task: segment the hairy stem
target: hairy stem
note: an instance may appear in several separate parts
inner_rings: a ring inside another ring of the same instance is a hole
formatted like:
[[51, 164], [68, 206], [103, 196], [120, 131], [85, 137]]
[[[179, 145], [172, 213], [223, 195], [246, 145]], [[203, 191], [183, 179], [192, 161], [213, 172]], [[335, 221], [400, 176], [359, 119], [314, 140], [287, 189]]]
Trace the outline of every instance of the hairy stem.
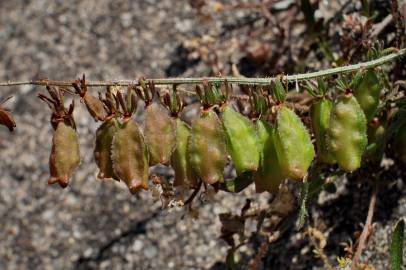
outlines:
[[[150, 79], [146, 79], [147, 82], [152, 81], [157, 85], [189, 84], [200, 84], [205, 81], [213, 83], [220, 83], [226, 81], [233, 84], [260, 85], [268, 85], [277, 78], [280, 78], [289, 82], [293, 82], [311, 79], [356, 71], [362, 69], [376, 67], [392, 61], [406, 54], [406, 47], [394, 53], [390, 54], [374, 60], [351, 65], [333, 68], [309, 73], [290, 75], [285, 75], [277, 77], [259, 78], [231, 77], [210, 77], [188, 78], [172, 78]], [[74, 81], [37, 80], [32, 80], [30, 81], [12, 81], [0, 82], [0, 86], [36, 85], [70, 86], [71, 86]], [[89, 87], [114, 86], [115, 85], [120, 86], [139, 85], [139, 80], [120, 80], [98, 81], [89, 81], [85, 84]]]

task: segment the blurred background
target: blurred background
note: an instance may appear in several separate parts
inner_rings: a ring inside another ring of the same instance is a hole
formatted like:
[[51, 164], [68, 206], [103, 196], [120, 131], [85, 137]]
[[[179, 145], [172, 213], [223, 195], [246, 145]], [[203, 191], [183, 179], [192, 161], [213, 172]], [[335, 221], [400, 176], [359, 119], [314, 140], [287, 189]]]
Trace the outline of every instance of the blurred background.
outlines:
[[[143, 75], [152, 78], [177, 76], [240, 75], [254, 77], [305, 72], [342, 64], [357, 62], [374, 41], [379, 40], [384, 47], [397, 46], [405, 34], [397, 30], [405, 26], [396, 14], [406, 17], [406, 1], [354, 1], [235, 0], [223, 1], [201, 0], [144, 0], [130, 1], [87, 0], [57, 1], [1, 0], [0, 5], [0, 81], [41, 79], [72, 80], [85, 73], [89, 80], [134, 79]], [[0, 100], [10, 95], [15, 96], [7, 105], [14, 113], [18, 127], [10, 136], [6, 128], [0, 127], [0, 269], [224, 269], [228, 246], [220, 237], [221, 224], [217, 214], [228, 212], [238, 213], [249, 197], [255, 207], [265, 207], [271, 195], [255, 193], [252, 186], [239, 196], [221, 192], [212, 197], [202, 198], [198, 208], [199, 217], [196, 221], [182, 209], [161, 210], [161, 202], [147, 191], [133, 197], [124, 186], [113, 181], [101, 182], [96, 177], [97, 170], [93, 160], [93, 140], [97, 124], [87, 114], [83, 105], [78, 104], [75, 114], [81, 146], [82, 163], [67, 189], [47, 185], [49, 156], [52, 130], [49, 123], [50, 111], [35, 95], [45, 88], [30, 86], [0, 88]], [[326, 252], [332, 262], [346, 253], [342, 243], [350, 243], [354, 233], [361, 230], [365, 217], [371, 188], [343, 179], [338, 194], [324, 196], [311, 207], [311, 219], [326, 236], [327, 242]], [[390, 173], [390, 184], [379, 195], [373, 235], [362, 259], [381, 269], [388, 269], [388, 243], [393, 224], [398, 218], [406, 215], [405, 169], [394, 167]], [[258, 269], [323, 269], [323, 262], [313, 253], [309, 240], [292, 227], [283, 232], [284, 236], [267, 250]], [[245, 269], [258, 251], [260, 243], [254, 239], [240, 249], [238, 256], [243, 259], [240, 268]], [[394, 76], [404, 79], [405, 58], [394, 69]], [[247, 223], [247, 230], [255, 231], [255, 224]], [[392, 6], [398, 2], [396, 12]]]

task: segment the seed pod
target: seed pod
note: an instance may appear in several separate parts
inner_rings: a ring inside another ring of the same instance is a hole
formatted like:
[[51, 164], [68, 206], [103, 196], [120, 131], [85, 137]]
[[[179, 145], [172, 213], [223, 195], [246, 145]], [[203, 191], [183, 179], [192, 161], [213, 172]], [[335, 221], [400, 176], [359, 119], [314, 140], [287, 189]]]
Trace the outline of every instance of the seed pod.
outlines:
[[395, 136], [395, 141], [394, 143], [396, 153], [397, 151], [398, 156], [403, 163], [406, 164], [406, 124], [402, 124], [404, 125], [400, 126], [398, 131], [396, 135]]
[[255, 171], [258, 169], [260, 156], [258, 146], [258, 136], [254, 126], [250, 120], [235, 111], [230, 107], [226, 105], [224, 109], [221, 113], [221, 119], [226, 137], [227, 146], [227, 150], [233, 160], [237, 175], [241, 175], [243, 172], [250, 171]]
[[352, 94], [347, 94], [338, 99], [331, 112], [329, 127], [327, 131], [327, 143], [329, 150], [337, 161], [340, 168], [347, 172], [351, 172], [357, 169], [361, 166], [361, 158], [365, 150], [367, 143], [366, 129], [367, 125], [365, 114], [355, 98]]
[[365, 115], [368, 122], [372, 120], [375, 115], [379, 102], [381, 87], [378, 78], [375, 73], [372, 69], [368, 69], [362, 79], [358, 87], [354, 90], [354, 95], [363, 111]]
[[191, 135], [188, 146], [189, 157], [193, 168], [197, 175], [205, 182], [209, 184], [213, 184], [217, 182], [224, 182], [223, 170], [226, 164], [226, 144], [224, 132], [220, 120], [214, 111], [211, 109], [207, 111], [203, 111], [201, 116], [193, 121]]
[[257, 172], [255, 173], [254, 178], [256, 190], [258, 193], [266, 191], [271, 192], [277, 192], [280, 184], [284, 179], [281, 168], [279, 162], [278, 155], [275, 147], [275, 143], [276, 135], [275, 128], [268, 123], [262, 120], [257, 120], [256, 125], [259, 139], [260, 161], [260, 166]]
[[68, 185], [70, 178], [75, 170], [78, 166], [80, 162], [80, 155], [78, 138], [74, 129], [63, 122], [60, 122], [57, 126], [57, 128], [53, 136], [52, 149], [49, 162], [50, 166], [50, 173], [51, 175], [48, 181], [48, 185], [49, 184], [59, 183], [60, 186], [64, 188]]
[[79, 79], [75, 81], [72, 85], [74, 88], [77, 94], [81, 97], [85, 104], [88, 111], [95, 121], [102, 121], [106, 118], [107, 114], [102, 101], [88, 93], [87, 87], [84, 73], [82, 79]]
[[292, 179], [299, 180], [304, 178], [311, 163], [314, 158], [315, 153], [313, 145], [308, 131], [299, 118], [293, 111], [282, 105], [278, 110], [276, 120], [276, 135], [275, 144], [282, 171], [284, 176]]
[[115, 173], [119, 178], [121, 180], [125, 182], [131, 193], [134, 193], [141, 189], [148, 189], [148, 153], [147, 148], [144, 142], [144, 139], [136, 123], [129, 119], [115, 132], [112, 143], [112, 154], [113, 168]]
[[330, 117], [330, 113], [333, 106], [332, 102], [330, 100], [323, 98], [312, 105], [310, 112], [312, 124], [312, 128], [315, 136], [317, 151], [317, 159], [321, 162], [332, 164], [336, 161], [334, 159], [328, 151], [326, 140], [326, 132], [329, 126]]
[[119, 124], [115, 118], [111, 118], [105, 122], [97, 129], [96, 134], [96, 139], [94, 153], [95, 160], [97, 165], [99, 169], [98, 178], [103, 179], [108, 178], [112, 178], [119, 181], [119, 178], [115, 175], [111, 158], [111, 154], [112, 144], [113, 138], [116, 132], [119, 128]]
[[182, 121], [178, 118], [176, 121], [176, 147], [171, 157], [171, 165], [174, 170], [175, 174], [174, 186], [185, 186], [191, 188], [196, 187], [198, 183], [198, 179], [191, 166], [187, 151], [188, 143], [191, 133], [191, 131], [187, 124]]
[[385, 146], [384, 139], [383, 139], [385, 134], [386, 128], [385, 124], [378, 120], [378, 118], [374, 118], [369, 124], [368, 122], [367, 134], [368, 140], [368, 144], [366, 148], [365, 155], [366, 160], [373, 163], [377, 163], [381, 161], [383, 154]]
[[144, 131], [146, 144], [147, 144], [150, 156], [150, 165], [152, 166], [160, 163], [167, 166], [170, 162], [170, 158], [174, 149], [176, 145], [176, 131], [175, 122], [162, 107], [154, 103], [146, 107], [145, 114], [145, 127]]

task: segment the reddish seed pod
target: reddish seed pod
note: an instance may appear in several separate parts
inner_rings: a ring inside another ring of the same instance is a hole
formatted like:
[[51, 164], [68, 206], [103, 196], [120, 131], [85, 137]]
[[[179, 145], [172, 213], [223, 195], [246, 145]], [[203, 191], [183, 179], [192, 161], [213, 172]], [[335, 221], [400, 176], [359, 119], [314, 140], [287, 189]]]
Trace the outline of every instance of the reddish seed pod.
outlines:
[[88, 93], [87, 87], [85, 79], [84, 73], [82, 79], [76, 80], [72, 85], [75, 89], [75, 90], [80, 96], [84, 102], [88, 111], [95, 121], [102, 121], [106, 118], [107, 114], [102, 101]]
[[113, 163], [113, 168], [115, 173], [119, 178], [121, 180], [125, 182], [131, 193], [135, 193], [141, 189], [148, 189], [148, 152], [141, 132], [135, 122], [129, 119], [118, 129], [114, 135], [112, 143], [111, 155]]
[[[6, 126], [9, 130], [10, 132], [14, 130], [16, 126], [16, 124], [14, 120], [12, 115], [9, 110], [4, 108], [1, 105], [0, 107], [0, 125], [2, 125]], [[11, 98], [12, 97], [9, 97], [4, 100], [5, 101], [0, 102], [0, 105], [4, 104], [5, 102]]]
[[74, 129], [63, 122], [60, 122], [58, 125], [53, 137], [52, 144], [52, 149], [49, 162], [51, 175], [48, 181], [48, 184], [52, 184], [57, 183], [63, 188], [67, 186], [70, 178], [78, 166], [80, 162], [80, 155], [78, 138]]
[[150, 160], [149, 161], [151, 166], [158, 164], [169, 165], [171, 156], [175, 148], [176, 144], [176, 124], [173, 118], [170, 117], [166, 111], [164, 111], [162, 107], [154, 103], [146, 107], [145, 114], [145, 127], [144, 132], [146, 144], [147, 144], [150, 156]]
[[120, 180], [115, 174], [113, 168], [111, 157], [111, 153], [112, 145], [113, 138], [116, 132], [119, 128], [119, 124], [115, 118], [112, 118], [103, 123], [96, 131], [96, 139], [94, 153], [95, 160], [97, 165], [99, 169], [98, 178], [103, 179], [108, 178], [112, 178], [118, 181]]

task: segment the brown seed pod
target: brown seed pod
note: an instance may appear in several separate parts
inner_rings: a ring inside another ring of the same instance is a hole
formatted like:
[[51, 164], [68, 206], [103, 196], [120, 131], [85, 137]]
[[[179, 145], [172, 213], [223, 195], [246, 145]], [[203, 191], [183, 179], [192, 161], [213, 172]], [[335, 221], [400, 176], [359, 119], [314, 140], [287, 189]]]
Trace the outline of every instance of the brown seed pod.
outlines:
[[140, 87], [135, 87], [134, 89], [137, 94], [145, 103], [145, 125], [144, 129], [145, 141], [148, 148], [150, 159], [149, 161], [151, 166], [158, 164], [169, 165], [171, 156], [176, 146], [176, 125], [174, 120], [169, 116], [168, 112], [164, 111], [161, 104], [152, 103], [157, 93], [154, 83], [151, 80], [147, 85], [143, 78], [139, 79]]
[[112, 178], [118, 181], [120, 180], [115, 174], [113, 168], [113, 164], [111, 158], [111, 154], [112, 144], [113, 138], [116, 132], [119, 128], [119, 123], [115, 118], [111, 118], [103, 123], [96, 131], [96, 139], [94, 153], [95, 160], [97, 165], [99, 169], [98, 177], [99, 179]]
[[148, 189], [148, 155], [147, 148], [144, 142], [144, 139], [136, 123], [129, 119], [115, 132], [112, 143], [111, 155], [113, 163], [113, 168], [115, 173], [119, 178], [121, 180], [125, 182], [131, 193], [134, 193], [141, 189]]
[[178, 118], [176, 121], [176, 147], [171, 157], [171, 165], [175, 173], [174, 186], [185, 186], [191, 188], [197, 187], [198, 183], [198, 176], [194, 173], [187, 151], [188, 142], [191, 134], [191, 130], [188, 125]]
[[75, 170], [78, 166], [80, 162], [80, 155], [78, 138], [74, 129], [63, 122], [60, 122], [58, 125], [53, 137], [52, 144], [52, 149], [49, 161], [50, 171], [51, 176], [48, 181], [48, 184], [52, 184], [57, 183], [63, 188], [67, 187], [70, 178]]
[[[111, 158], [111, 154], [112, 142], [114, 135], [119, 128], [120, 124], [117, 119], [118, 116], [120, 116], [120, 103], [118, 99], [115, 95], [121, 89], [119, 88], [112, 89], [112, 87], [108, 87], [104, 98], [99, 92], [99, 99], [103, 102], [107, 115], [105, 119], [103, 124], [97, 129], [96, 134], [96, 138], [94, 152], [94, 157], [99, 169], [98, 179], [111, 178], [115, 180], [120, 181], [118, 176], [114, 173], [113, 164]], [[115, 92], [113, 95], [113, 91]]]
[[145, 127], [144, 132], [146, 144], [147, 144], [150, 156], [150, 162], [149, 160], [151, 166], [158, 164], [168, 165], [170, 162], [170, 158], [175, 148], [176, 144], [176, 125], [174, 119], [169, 116], [167, 112], [163, 110], [162, 106], [155, 103], [153, 103], [146, 108], [145, 113]]
[[50, 97], [40, 94], [37, 96], [41, 99], [46, 102], [49, 107], [53, 110], [51, 117], [51, 125], [55, 130], [52, 142], [52, 148], [49, 161], [50, 173], [51, 175], [48, 181], [48, 184], [60, 183], [58, 184], [64, 188], [68, 185], [70, 178], [80, 162], [79, 142], [75, 131], [76, 127], [72, 114], [74, 109], [74, 101], [67, 110], [64, 106], [63, 97], [63, 93], [59, 88], [46, 86], [50, 96]]
[[82, 79], [79, 79], [75, 81], [72, 85], [77, 93], [85, 104], [88, 111], [95, 121], [102, 121], [105, 119], [107, 114], [104, 107], [103, 102], [99, 99], [93, 96], [88, 93], [87, 87], [85, 79], [84, 73]]
[[0, 103], [0, 125], [2, 125], [6, 126], [9, 130], [11, 132], [15, 129], [16, 125], [16, 124], [11, 113], [8, 109], [2, 107], [1, 105], [2, 105], [10, 99], [13, 97], [9, 97], [7, 98], [1, 102]]

